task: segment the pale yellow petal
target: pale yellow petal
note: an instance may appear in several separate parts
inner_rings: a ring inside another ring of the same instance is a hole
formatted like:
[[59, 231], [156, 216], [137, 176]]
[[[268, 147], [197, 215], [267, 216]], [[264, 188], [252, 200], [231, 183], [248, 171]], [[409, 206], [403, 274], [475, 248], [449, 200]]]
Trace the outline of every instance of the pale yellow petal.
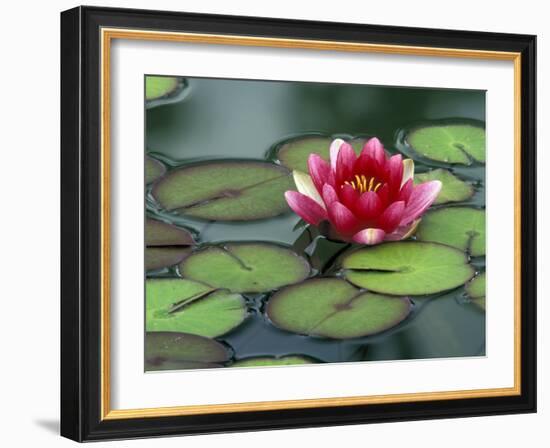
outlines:
[[402, 179], [401, 186], [405, 184], [409, 179], [413, 178], [414, 174], [414, 161], [411, 159], [406, 159], [404, 160], [403, 161], [403, 175]]
[[325, 205], [314, 184], [310, 176], [303, 172], [294, 169], [293, 173], [293, 177], [298, 191], [314, 200], [325, 209]]

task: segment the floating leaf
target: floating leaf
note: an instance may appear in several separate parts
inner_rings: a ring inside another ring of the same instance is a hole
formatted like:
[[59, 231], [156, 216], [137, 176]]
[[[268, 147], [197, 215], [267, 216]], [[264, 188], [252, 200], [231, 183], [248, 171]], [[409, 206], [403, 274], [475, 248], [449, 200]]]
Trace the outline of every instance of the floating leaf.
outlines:
[[449, 171], [444, 169], [435, 169], [425, 173], [419, 173], [414, 176], [414, 183], [417, 184], [434, 180], [438, 180], [442, 182], [442, 188], [434, 204], [441, 204], [451, 202], [459, 202], [464, 201], [472, 197], [474, 193], [474, 189], [472, 185], [459, 179]]
[[166, 171], [166, 167], [160, 162], [152, 158], [147, 156], [145, 160], [145, 178], [146, 184], [151, 183], [158, 179], [164, 175]]
[[306, 260], [290, 250], [277, 245], [264, 243], [231, 243], [223, 246], [211, 246], [192, 254], [183, 261], [180, 266], [180, 271], [184, 277], [210, 285], [214, 287], [227, 289], [233, 292], [263, 292], [301, 281], [309, 275], [310, 267]]
[[297, 285], [290, 286], [274, 294], [268, 303], [267, 313], [272, 322], [278, 327], [285, 330], [301, 334], [320, 336], [337, 339], [344, 339], [365, 336], [381, 332], [396, 325], [408, 316], [411, 308], [411, 304], [408, 298], [392, 297], [362, 291], [342, 280], [334, 278], [319, 278], [309, 280]]
[[215, 162], [185, 167], [173, 171], [157, 182], [153, 190], [153, 195], [165, 209], [197, 218], [213, 220], [240, 221], [273, 217], [289, 210], [283, 192], [294, 188], [294, 182], [288, 170], [275, 164], [247, 161], [249, 162]]
[[186, 246], [194, 244], [194, 239], [190, 232], [184, 229], [153, 219], [147, 219], [145, 227], [145, 238], [146, 246]]
[[184, 279], [148, 279], [146, 283], [146, 331], [173, 331], [189, 333], [209, 337], [216, 337], [228, 332], [240, 324], [247, 315], [246, 303], [242, 296], [213, 288], [200, 283]]
[[145, 92], [146, 100], [152, 100], [167, 96], [176, 90], [179, 84], [178, 78], [163, 76], [146, 76], [145, 87]]
[[145, 334], [145, 356], [146, 370], [168, 370], [202, 368], [220, 367], [229, 360], [230, 354], [225, 346], [211, 339], [191, 334], [172, 332], [154, 332]]
[[283, 366], [307, 364], [313, 364], [319, 361], [304, 355], [288, 355], [290, 356], [276, 357], [268, 356], [245, 358], [235, 361], [230, 367], [250, 367], [273, 366]]
[[146, 270], [155, 270], [174, 265], [180, 263], [185, 257], [191, 253], [190, 245], [195, 244], [191, 233], [184, 229], [157, 220], [147, 219], [145, 227], [145, 238], [147, 247], [145, 253], [145, 264]]
[[432, 243], [410, 242], [394, 242], [355, 251], [344, 257], [342, 262], [345, 277], [355, 285], [377, 292], [398, 295], [421, 295], [435, 293], [451, 289], [462, 285], [474, 275], [474, 270], [463, 252], [448, 246]]
[[189, 247], [180, 246], [182, 247], [148, 247], [145, 251], [145, 267], [147, 271], [160, 269], [178, 264], [182, 261], [191, 253], [192, 249]]
[[[315, 153], [319, 155], [328, 162], [329, 158], [329, 147], [334, 138], [325, 136], [313, 136], [309, 136], [294, 138], [286, 142], [278, 149], [277, 156], [281, 164], [292, 170], [299, 170], [304, 172], [308, 172], [307, 161], [310, 154]], [[348, 141], [352, 146], [357, 154], [359, 154], [367, 138], [355, 138]]]
[[485, 130], [481, 127], [462, 124], [446, 125], [430, 126], [418, 128], [411, 131], [407, 137], [408, 142], [414, 151], [422, 156], [435, 161], [468, 165], [472, 164], [472, 159], [478, 162], [485, 162]]
[[486, 289], [486, 276], [484, 272], [483, 272], [472, 279], [466, 286], [466, 291], [472, 302], [482, 309], [485, 309]]
[[484, 210], [466, 207], [451, 207], [431, 211], [424, 215], [416, 233], [418, 240], [437, 242], [458, 248], [464, 251], [468, 251], [472, 256], [480, 256], [485, 254], [485, 236], [486, 216]]

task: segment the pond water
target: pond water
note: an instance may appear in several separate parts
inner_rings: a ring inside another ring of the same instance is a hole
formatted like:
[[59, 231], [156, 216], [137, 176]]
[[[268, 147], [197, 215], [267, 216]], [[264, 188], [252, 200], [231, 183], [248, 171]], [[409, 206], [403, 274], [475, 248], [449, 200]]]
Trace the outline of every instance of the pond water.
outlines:
[[[270, 160], [277, 164], [277, 151], [286, 141], [310, 135], [358, 137], [378, 136], [388, 152], [411, 155], [406, 136], [408, 130], [433, 124], [466, 123], [483, 126], [485, 117], [485, 91], [476, 91], [263, 81], [186, 78], [180, 81], [180, 91], [165, 101], [157, 100], [146, 111], [146, 154], [165, 165], [168, 174], [183, 166], [211, 160]], [[388, 330], [369, 336], [340, 340], [298, 334], [275, 327], [265, 313], [265, 307], [273, 292], [245, 294], [248, 316], [241, 325], [215, 339], [230, 348], [231, 358], [225, 365], [229, 366], [235, 360], [253, 357], [304, 355], [321, 362], [369, 361], [479, 356], [485, 356], [485, 310], [468, 298], [464, 285], [438, 294], [412, 296], [412, 311], [405, 320]], [[290, 247], [302, 255], [317, 235], [304, 228], [298, 216], [290, 211], [267, 219], [240, 221], [208, 221], [165, 210], [153, 196], [149, 185], [146, 190], [146, 216], [190, 230], [198, 242], [196, 251], [207, 245], [236, 241], [266, 241]], [[470, 198], [450, 204], [484, 209], [485, 203], [485, 170], [483, 164], [451, 165], [412, 154], [416, 160], [416, 172], [425, 172], [442, 167], [473, 187], [474, 193]], [[321, 239], [314, 251], [317, 262], [312, 262], [314, 274], [326, 268], [325, 263], [338, 258], [344, 248], [343, 244]], [[147, 272], [147, 278], [174, 278], [182, 276], [177, 266]], [[484, 271], [485, 256], [471, 257], [472, 264], [478, 272]], [[450, 206], [442, 203], [434, 208]]]

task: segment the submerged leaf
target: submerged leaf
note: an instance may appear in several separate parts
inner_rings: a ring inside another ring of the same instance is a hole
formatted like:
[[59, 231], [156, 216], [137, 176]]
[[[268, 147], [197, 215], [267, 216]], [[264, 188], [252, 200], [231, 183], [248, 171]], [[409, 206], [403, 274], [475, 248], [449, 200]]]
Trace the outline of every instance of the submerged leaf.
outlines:
[[455, 247], [467, 252], [473, 256], [480, 256], [485, 254], [486, 226], [486, 215], [484, 210], [467, 207], [451, 207], [430, 211], [424, 216], [418, 228], [416, 235], [419, 240], [426, 241], [436, 242]]
[[289, 171], [280, 166], [268, 163], [248, 161], [236, 162], [213, 162], [183, 167], [171, 172], [155, 184], [153, 194], [163, 208], [183, 215], [210, 220], [240, 221], [272, 217], [289, 211], [284, 196], [285, 191], [294, 188], [294, 183]]
[[180, 271], [183, 276], [218, 288], [224, 288], [234, 292], [263, 292], [301, 281], [309, 275], [310, 267], [307, 261], [291, 250], [274, 244], [262, 243], [232, 243], [222, 246], [210, 246], [193, 254], [184, 260], [180, 266]]
[[202, 368], [220, 367], [229, 360], [230, 354], [225, 346], [211, 339], [191, 334], [172, 332], [154, 332], [145, 334], [145, 364], [146, 370], [168, 370]]
[[232, 294], [225, 291], [216, 289], [200, 283], [184, 279], [147, 279], [146, 284], [146, 330], [151, 332], [156, 331], [172, 331], [189, 333], [209, 337], [216, 337], [228, 332], [240, 324], [247, 317], [247, 308], [244, 298], [238, 294]]
[[345, 277], [354, 284], [363, 288], [382, 293], [398, 295], [421, 295], [435, 293], [451, 289], [462, 285], [474, 275], [474, 270], [463, 252], [448, 246], [432, 243], [410, 242], [392, 242], [373, 247], [356, 250], [343, 258], [342, 264]]
[[415, 152], [424, 157], [433, 160], [446, 163], [470, 165], [472, 163], [472, 159], [478, 162], [485, 162], [485, 130], [481, 127], [463, 124], [450, 124], [448, 125], [442, 125], [422, 127], [415, 129], [408, 134], [407, 139], [409, 144]]
[[273, 323], [278, 327], [295, 333], [339, 339], [356, 338], [381, 332], [394, 326], [406, 318], [411, 309], [411, 304], [408, 298], [386, 296], [362, 291], [342, 280], [334, 278], [318, 278], [306, 281], [300, 284], [287, 287], [274, 294], [268, 303], [267, 314]]

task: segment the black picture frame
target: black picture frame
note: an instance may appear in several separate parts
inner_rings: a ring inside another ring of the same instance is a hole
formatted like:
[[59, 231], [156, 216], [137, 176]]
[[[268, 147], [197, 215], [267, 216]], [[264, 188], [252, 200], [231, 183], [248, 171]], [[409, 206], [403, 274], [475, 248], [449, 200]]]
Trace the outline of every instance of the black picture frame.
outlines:
[[[61, 13], [61, 322], [61, 435], [77, 441], [150, 437], [157, 436], [321, 426], [536, 412], [536, 61], [536, 36], [526, 35], [290, 20], [92, 7], [78, 7]], [[300, 39], [513, 52], [521, 53], [521, 307], [520, 312], [521, 334], [521, 394], [513, 396], [426, 401], [245, 412], [217, 413], [198, 415], [111, 419], [101, 419], [101, 255], [100, 251], [101, 223], [101, 112], [100, 29], [104, 27]]]

